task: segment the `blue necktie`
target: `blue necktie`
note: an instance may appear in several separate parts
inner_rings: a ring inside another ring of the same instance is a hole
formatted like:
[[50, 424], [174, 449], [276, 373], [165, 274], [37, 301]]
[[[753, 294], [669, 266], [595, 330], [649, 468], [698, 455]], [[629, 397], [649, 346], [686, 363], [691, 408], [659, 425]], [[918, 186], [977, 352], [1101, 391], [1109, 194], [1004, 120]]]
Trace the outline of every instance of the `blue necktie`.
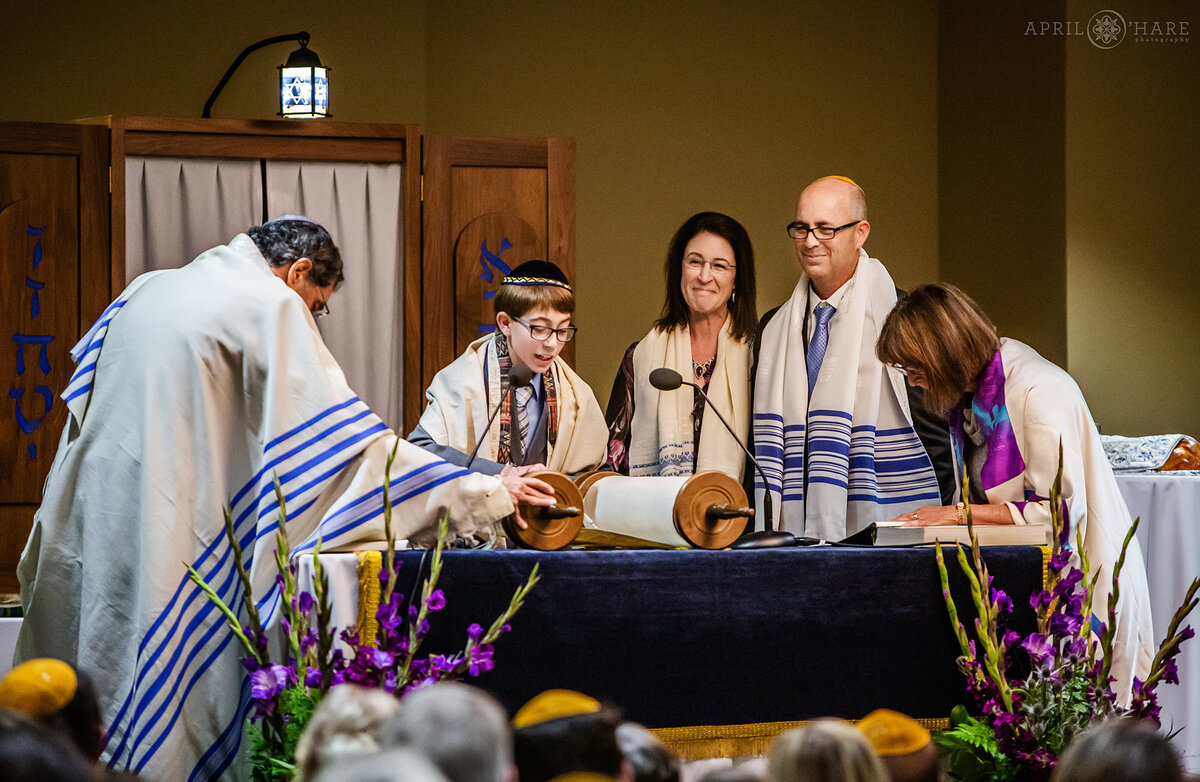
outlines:
[[814, 332], [809, 344], [807, 352], [808, 391], [810, 399], [828, 344], [829, 330], [829, 320], [836, 311], [834, 307], [822, 301], [815, 309], [816, 322]]

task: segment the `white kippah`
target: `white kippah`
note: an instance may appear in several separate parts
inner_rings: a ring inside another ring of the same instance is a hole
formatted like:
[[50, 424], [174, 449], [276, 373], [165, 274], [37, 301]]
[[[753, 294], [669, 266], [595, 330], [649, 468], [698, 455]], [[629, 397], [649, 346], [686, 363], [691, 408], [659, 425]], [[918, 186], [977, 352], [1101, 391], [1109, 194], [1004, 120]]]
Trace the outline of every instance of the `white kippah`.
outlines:
[[315, 225], [320, 225], [319, 223], [303, 215], [287, 214], [270, 219], [263, 225], [267, 225], [282, 221], [295, 221], [306, 222]]

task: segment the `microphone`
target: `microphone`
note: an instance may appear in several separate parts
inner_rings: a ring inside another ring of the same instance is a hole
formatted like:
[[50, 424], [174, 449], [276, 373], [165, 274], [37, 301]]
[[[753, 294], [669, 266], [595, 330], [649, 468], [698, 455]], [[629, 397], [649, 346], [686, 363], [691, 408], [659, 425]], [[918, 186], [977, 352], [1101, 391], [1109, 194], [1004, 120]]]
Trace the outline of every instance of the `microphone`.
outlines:
[[475, 458], [477, 453], [504, 401], [516, 388], [529, 386], [534, 372], [528, 367], [523, 365], [512, 365], [507, 373], [508, 389], [499, 399], [468, 458], [465, 467], [470, 468]]
[[[707, 407], [713, 411], [741, 448], [757, 471], [765, 487], [768, 486], [763, 470], [752, 454], [717, 408], [712, 404], [704, 390], [696, 384], [683, 379], [679, 372], [669, 368], [664, 367], [651, 370], [649, 379], [652, 386], [661, 391], [672, 391], [685, 384], [699, 391]], [[798, 545], [795, 536], [784, 531], [774, 532], [771, 494], [768, 488], [764, 493], [764, 531], [750, 533], [741, 537], [732, 548], [764, 548]]]

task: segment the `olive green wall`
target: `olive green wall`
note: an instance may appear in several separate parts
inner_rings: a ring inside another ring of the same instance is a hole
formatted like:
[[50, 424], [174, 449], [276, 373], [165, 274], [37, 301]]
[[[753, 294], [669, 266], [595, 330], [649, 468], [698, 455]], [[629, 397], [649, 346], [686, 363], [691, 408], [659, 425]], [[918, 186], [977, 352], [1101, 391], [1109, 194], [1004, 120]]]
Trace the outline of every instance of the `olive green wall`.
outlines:
[[[577, 364], [603, 404], [622, 350], [646, 331], [663, 300], [662, 259], [671, 232], [695, 210], [724, 210], [746, 224], [757, 251], [760, 310], [786, 299], [799, 273], [791, 243], [783, 233], [803, 184], [824, 173], [845, 173], [865, 186], [873, 229], [867, 249], [886, 263], [901, 287], [939, 277], [939, 213], [947, 211], [980, 223], [985, 218], [960, 208], [966, 197], [986, 210], [989, 180], [948, 195], [939, 191], [939, 165], [970, 142], [953, 127], [939, 128], [938, 92], [959, 60], [939, 61], [939, 30], [951, 1], [869, 2], [657, 2], [595, 3], [437, 0], [261, 3], [69, 2], [23, 3], [1, 0], [0, 65], [11, 76], [0, 102], [0, 120], [62, 121], [105, 114], [197, 117], [212, 87], [241, 48], [260, 37], [308, 29], [314, 49], [333, 70], [332, 110], [339, 120], [418, 123], [426, 133], [571, 136], [577, 140], [577, 234], [580, 341]], [[1065, 138], [1055, 154], [1066, 157], [1066, 258], [1047, 258], [1067, 279], [1067, 358], [1106, 432], [1200, 431], [1196, 353], [1200, 326], [1185, 310], [1200, 292], [1195, 221], [1197, 156], [1198, 41], [1172, 47], [1128, 44], [1105, 53], [1078, 39], [1066, 41]], [[274, 117], [274, 69], [291, 47], [278, 45], [251, 55], [215, 105], [217, 117]], [[1026, 307], [1012, 332], [1031, 335], [1061, 327], [1063, 316], [1052, 307]], [[1193, 3], [1150, 3], [1140, 16], [1188, 19]], [[992, 270], [984, 275], [1018, 298], [1024, 290], [1019, 275]], [[1062, 11], [1060, 2], [1029, 3], [1031, 20]], [[1134, 315], [1135, 296], [1160, 305], [1154, 315]], [[1065, 15], [1088, 17], [1094, 8], [1071, 0]], [[1028, 166], [1043, 165], [1043, 150], [1031, 149]], [[995, 79], [980, 89], [1004, 89]], [[1179, 337], [1156, 337], [1170, 327]]]
[[645, 334], [665, 298], [662, 267], [669, 237], [691, 214], [708, 209], [727, 213], [746, 225], [755, 248], [760, 311], [785, 301], [800, 275], [792, 241], [784, 233], [804, 184], [834, 172], [854, 177], [867, 192], [873, 229], [866, 248], [888, 265], [900, 286], [936, 277], [936, 16], [934, 3], [861, 3], [852, 11], [830, 14], [828, 4], [813, 2], [735, 3], [708, 1], [677, 3], [450, 2], [429, 3], [427, 49], [427, 133], [573, 136], [577, 141], [577, 268], [579, 343], [577, 366], [604, 404], [625, 346]]
[[[1138, 42], [1131, 32], [1112, 50], [1099, 50], [1084, 39], [1071, 40], [1067, 52], [1067, 253], [1069, 365], [1104, 433], [1132, 435], [1153, 432], [1184, 432], [1200, 438], [1200, 196], [1200, 6], [1190, 0], [1121, 3], [1117, 8], [1126, 20], [1190, 20], [1189, 42]], [[1093, 3], [1071, 0], [1067, 8], [1072, 17], [1086, 19], [1097, 10]]]

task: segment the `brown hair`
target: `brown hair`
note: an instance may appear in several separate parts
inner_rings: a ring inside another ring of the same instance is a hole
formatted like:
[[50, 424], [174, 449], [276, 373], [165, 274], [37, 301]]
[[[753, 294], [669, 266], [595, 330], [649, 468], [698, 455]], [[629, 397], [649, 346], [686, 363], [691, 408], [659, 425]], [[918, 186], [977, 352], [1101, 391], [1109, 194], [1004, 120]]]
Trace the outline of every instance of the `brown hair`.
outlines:
[[666, 297], [660, 317], [653, 326], [665, 332], [688, 326], [690, 311], [681, 289], [683, 259], [687, 245], [694, 237], [702, 233], [709, 233], [726, 240], [734, 251], [735, 275], [732, 291], [733, 295], [728, 307], [731, 318], [731, 334], [736, 339], [749, 342], [755, 336], [757, 328], [756, 291], [753, 249], [746, 229], [732, 217], [717, 212], [702, 212], [692, 216], [677, 230], [670, 243], [666, 257], [665, 272], [667, 283]]
[[972, 299], [955, 286], [947, 283], [933, 283], [919, 286], [900, 299], [884, 322], [876, 347], [876, 355], [882, 363], [919, 368], [926, 377], [925, 402], [927, 409], [944, 417], [975, 382], [990, 362], [999, 346], [999, 338], [994, 324]]
[[575, 300], [573, 292], [569, 289], [550, 284], [542, 285], [502, 285], [493, 299], [495, 314], [502, 312], [514, 317], [521, 317], [533, 310], [542, 308], [570, 315], [575, 312]]

